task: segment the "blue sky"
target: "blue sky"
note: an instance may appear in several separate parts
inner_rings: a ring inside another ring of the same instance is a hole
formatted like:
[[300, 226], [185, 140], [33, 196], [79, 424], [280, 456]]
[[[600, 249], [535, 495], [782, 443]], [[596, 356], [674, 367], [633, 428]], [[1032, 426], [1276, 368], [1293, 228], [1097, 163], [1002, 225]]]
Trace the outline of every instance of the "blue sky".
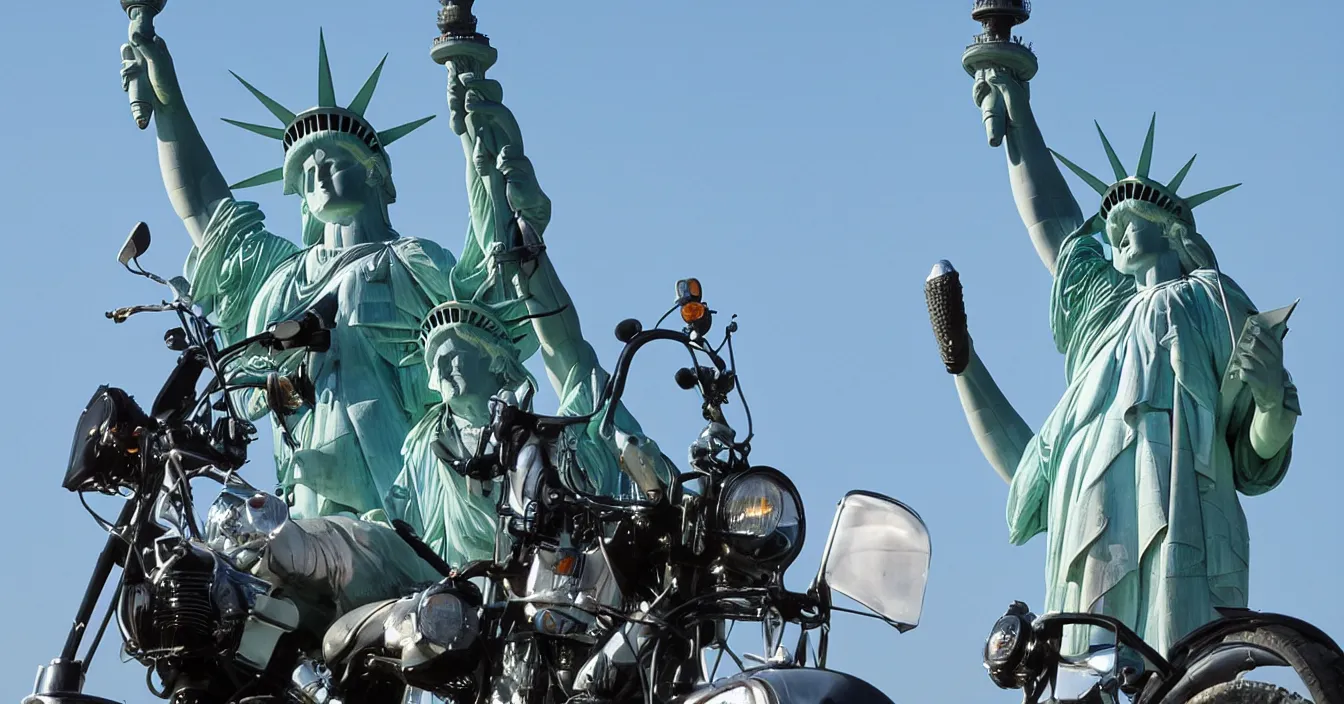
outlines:
[[[1042, 602], [1043, 545], [1009, 546], [1003, 514], [1006, 490], [974, 445], [930, 335], [921, 286], [932, 263], [948, 257], [962, 273], [976, 346], [1028, 423], [1039, 425], [1063, 389], [1062, 359], [1051, 345], [1047, 312], [1049, 277], [1036, 258], [1012, 204], [1002, 153], [988, 147], [958, 55], [977, 29], [967, 2], [544, 2], [482, 0], [476, 10], [502, 57], [490, 75], [502, 81], [542, 184], [556, 204], [547, 244], [599, 354], [610, 364], [619, 348], [610, 331], [622, 317], [654, 318], [669, 304], [676, 279], [698, 275], [715, 309], [740, 315], [738, 361], [756, 420], [755, 460], [789, 471], [802, 490], [814, 530], [790, 580], [802, 584], [814, 568], [835, 502], [853, 487], [885, 492], [917, 508], [931, 527], [934, 555], [923, 624], [905, 635], [854, 617], [838, 618], [831, 663], [867, 678], [901, 701], [1016, 701], [985, 679], [978, 654], [988, 627], [1011, 601]], [[1340, 195], [1344, 187], [1338, 127], [1344, 101], [1335, 46], [1344, 15], [1336, 4], [1136, 0], [1128, 3], [1040, 2], [1021, 33], [1036, 45], [1042, 68], [1032, 87], [1035, 110], [1050, 146], [1098, 174], [1106, 168], [1091, 120], [1099, 119], [1124, 160], [1135, 160], [1151, 112], [1159, 113], [1153, 174], [1164, 179], [1198, 151], [1186, 191], [1246, 183], [1200, 211], [1200, 226], [1224, 267], [1263, 309], [1300, 299], [1285, 353], [1304, 405], [1291, 472], [1275, 492], [1244, 501], [1252, 536], [1251, 606], [1300, 616], [1344, 638], [1339, 503], [1344, 487], [1338, 428], [1344, 423]], [[0, 424], [11, 497], [0, 521], [0, 599], [10, 610], [0, 653], [0, 700], [21, 699], [38, 664], [57, 654], [103, 535], [59, 483], [76, 417], [96, 385], [109, 382], [150, 398], [175, 358], [159, 342], [168, 320], [144, 318], [113, 327], [102, 311], [157, 298], [159, 290], [117, 267], [114, 252], [137, 219], [151, 223], [157, 238], [145, 265], [166, 275], [179, 271], [189, 242], [160, 186], [152, 133], [136, 131], [117, 77], [126, 21], [115, 3], [39, 3], [14, 6], [0, 30], [8, 55], [9, 104], [0, 114], [6, 151], [0, 182], [9, 243], [0, 281], [0, 358], [10, 378]], [[234, 181], [280, 164], [278, 145], [219, 122], [219, 116], [269, 124], [269, 115], [226, 72], [231, 68], [294, 110], [315, 103], [318, 26], [325, 27], [339, 98], [348, 100], [385, 51], [391, 53], [368, 117], [382, 129], [431, 113], [442, 117], [391, 148], [400, 200], [391, 213], [398, 231], [460, 248], [466, 223], [460, 147], [447, 128], [443, 70], [427, 58], [437, 3], [238, 0], [230, 3], [172, 2], [157, 24], [173, 52], [189, 104], [226, 177]], [[671, 382], [681, 358], [655, 351], [641, 361], [626, 398], [648, 431], [677, 459], [702, 425], [694, 399]], [[110, 643], [92, 669], [88, 691], [130, 701], [146, 699], [140, 667], [120, 664]], [[298, 203], [272, 186], [244, 194], [262, 204], [276, 233], [298, 236]], [[256, 448], [250, 478], [270, 485], [268, 439]], [[1097, 205], [1086, 185], [1070, 180], [1086, 211]]]

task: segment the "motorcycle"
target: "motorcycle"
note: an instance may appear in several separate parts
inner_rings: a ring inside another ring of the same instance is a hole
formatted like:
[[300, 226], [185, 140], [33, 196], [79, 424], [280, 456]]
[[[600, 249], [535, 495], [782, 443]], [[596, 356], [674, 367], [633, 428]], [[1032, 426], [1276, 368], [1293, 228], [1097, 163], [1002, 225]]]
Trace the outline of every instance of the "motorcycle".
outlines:
[[[147, 413], [125, 390], [100, 386], [80, 417], [62, 487], [76, 494], [108, 535], [59, 658], [40, 668], [33, 694], [24, 704], [110, 703], [105, 699], [83, 693], [85, 675], [110, 622], [115, 616], [126, 654], [145, 665], [149, 691], [176, 703], [228, 701], [312, 701], [304, 692], [322, 674], [322, 665], [303, 654], [309, 649], [295, 603], [281, 589], [243, 569], [239, 560], [248, 554], [247, 537], [265, 538], [286, 524], [289, 509], [281, 498], [257, 490], [236, 474], [245, 461], [256, 428], [240, 413], [232, 393], [281, 385], [293, 392], [291, 380], [272, 375], [246, 381], [233, 372], [239, 361], [259, 354], [321, 352], [330, 344], [330, 312], [312, 311], [221, 349], [214, 327], [193, 309], [187, 282], [179, 276], [167, 281], [143, 269], [137, 261], [150, 246], [150, 229], [141, 222], [128, 238], [117, 260], [130, 271], [171, 288], [174, 299], [160, 304], [121, 308], [106, 315], [118, 323], [142, 312], [173, 312], [181, 324], [164, 335], [168, 348], [182, 353]], [[204, 531], [198, 525], [190, 483], [199, 477], [217, 481], [223, 488]], [[90, 492], [124, 497], [125, 505], [113, 522], [99, 517], [83, 498]], [[114, 566], [122, 570], [102, 621], [91, 620]], [[85, 656], [77, 655], [85, 635], [98, 626]], [[214, 376], [198, 394], [198, 384], [207, 370]]]
[[[624, 348], [592, 415], [553, 418], [529, 412], [527, 400], [504, 395], [493, 400], [491, 429], [473, 457], [455, 463], [454, 469], [497, 500], [499, 526], [494, 556], [456, 569], [439, 564], [447, 579], [429, 590], [398, 600], [370, 604], [341, 618], [329, 632], [323, 655], [345, 697], [362, 702], [424, 691], [453, 702], [559, 703], [784, 704], [811, 702], [890, 702], [878, 689], [855, 677], [825, 668], [832, 612], [850, 610], [833, 603], [833, 594], [844, 594], [896, 629], [905, 632], [919, 624], [930, 557], [929, 534], [918, 514], [900, 502], [872, 492], [852, 491], [839, 503], [819, 572], [806, 593], [785, 589], [782, 576], [801, 551], [807, 527], [800, 495], [783, 471], [749, 462], [752, 425], [733, 359], [734, 321], [717, 347], [707, 340], [713, 313], [704, 303], [698, 280], [679, 281], [677, 302], [664, 318], [679, 310], [685, 329], [644, 328], [637, 320], [624, 320], [615, 331]], [[688, 473], [658, 472], [673, 465], [615, 428], [614, 419], [636, 352], [655, 340], [681, 345], [693, 362], [675, 374], [680, 388], [699, 391], [707, 426], [690, 447]], [[592, 492], [576, 452], [574, 434], [587, 431], [596, 422], [601, 437], [615, 439], [631, 492], [611, 497]], [[736, 622], [760, 623], [766, 652], [749, 666], [729, 648], [728, 635]], [[722, 410], [734, 391], [742, 403], [749, 433], [739, 441]], [[719, 664], [727, 654], [742, 673], [719, 679]], [[800, 631], [792, 653], [782, 645], [786, 623]], [[806, 662], [813, 632], [818, 635], [812, 667]], [[400, 524], [405, 539], [418, 542], [408, 525]], [[423, 543], [417, 551], [434, 560]]]
[[[984, 664], [992, 681], [1001, 688], [1024, 690], [1024, 704], [1036, 704], [1049, 689], [1053, 703], [1108, 704], [1121, 701], [1122, 693], [1134, 704], [1206, 704], [1217, 702], [1249, 704], [1288, 704], [1307, 701], [1275, 685], [1242, 679], [1242, 674], [1259, 667], [1292, 667], [1316, 704], [1344, 703], [1344, 653], [1328, 635], [1306, 622], [1287, 616], [1241, 609], [1220, 609], [1220, 617], [1179, 640], [1164, 657], [1116, 618], [1094, 614], [1058, 613], [1035, 617], [1023, 602], [1015, 602], [994, 626], [984, 648]], [[1095, 627], [1108, 637], [1092, 639], [1094, 643], [1085, 653], [1066, 655], [1060, 650], [1065, 627]]]

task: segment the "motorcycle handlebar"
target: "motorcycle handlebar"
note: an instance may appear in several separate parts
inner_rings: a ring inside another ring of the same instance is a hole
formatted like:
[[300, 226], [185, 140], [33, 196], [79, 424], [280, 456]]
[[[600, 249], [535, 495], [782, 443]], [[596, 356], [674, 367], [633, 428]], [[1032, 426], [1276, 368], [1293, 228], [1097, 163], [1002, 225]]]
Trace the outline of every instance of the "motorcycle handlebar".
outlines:
[[1118, 619], [1098, 614], [1074, 613], [1045, 614], [1037, 618], [1035, 628], [1048, 639], [1055, 639], [1062, 636], [1062, 631], [1065, 626], [1080, 625], [1097, 627], [1114, 632], [1118, 642], [1136, 651], [1158, 671], [1164, 675], [1169, 672], [1170, 667], [1166, 658], [1142, 640], [1140, 636]]
[[[709, 357], [719, 372], [726, 372], [727, 366], [723, 359], [713, 350], [705, 346], [696, 344], [696, 340], [684, 332], [657, 328], [650, 330], [642, 331], [626, 336], [625, 343], [610, 381], [603, 393], [603, 398], [599, 400], [598, 408], [605, 406], [600, 430], [605, 436], [613, 430], [615, 409], [623, 395], [633, 359], [640, 348], [649, 343], [658, 340], [668, 340], [680, 343], [693, 353], [698, 350]], [[623, 331], [618, 326], [618, 337]]]

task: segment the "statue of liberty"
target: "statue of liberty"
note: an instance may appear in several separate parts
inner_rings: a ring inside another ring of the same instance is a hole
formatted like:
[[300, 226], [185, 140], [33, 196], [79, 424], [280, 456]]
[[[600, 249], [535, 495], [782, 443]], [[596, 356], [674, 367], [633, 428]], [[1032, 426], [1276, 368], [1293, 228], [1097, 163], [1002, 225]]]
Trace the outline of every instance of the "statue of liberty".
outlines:
[[[429, 385], [418, 336], [422, 321], [436, 305], [466, 296], [497, 305], [509, 296], [490, 256], [497, 246], [509, 246], [515, 216], [540, 233], [550, 219], [550, 203], [536, 187], [519, 139], [512, 140], [505, 155], [497, 118], [498, 84], [483, 77], [486, 64], [451, 73], [453, 130], [460, 136], [467, 158], [466, 177], [471, 216], [465, 245], [458, 259], [431, 240], [400, 236], [392, 227], [388, 206], [397, 200], [388, 147], [432, 118], [378, 131], [364, 117], [383, 68], [381, 63], [346, 106], [338, 106], [324, 41], [319, 42], [317, 107], [295, 113], [239, 78], [281, 125], [274, 127], [228, 120], [232, 124], [281, 143], [284, 165], [228, 186], [188, 109], [165, 42], [153, 32], [151, 9], [131, 8], [131, 43], [123, 48], [123, 83], [134, 95], [136, 86], [150, 109], [136, 113], [143, 126], [152, 113], [164, 186], [194, 243], [185, 267], [194, 299], [220, 328], [225, 342], [236, 340], [328, 301], [337, 304], [330, 350], [306, 360], [312, 401], [288, 419], [287, 442], [276, 442], [277, 474], [295, 517], [386, 514], [389, 492], [401, 469], [401, 448], [407, 433], [438, 401]], [[300, 199], [302, 245], [269, 233], [258, 205], [237, 198], [240, 189], [277, 182]], [[537, 350], [530, 322], [516, 321], [509, 334], [522, 360]], [[266, 413], [267, 405], [256, 397], [248, 404], [254, 419]], [[495, 157], [508, 161], [500, 170]]]
[[[971, 56], [1026, 57], [1025, 46], [988, 40], [968, 50], [967, 70], [975, 76], [974, 101], [983, 110], [991, 145], [1005, 144], [1013, 195], [1030, 239], [1053, 281], [1049, 317], [1055, 344], [1064, 356], [1066, 391], [1035, 435], [1006, 399], [975, 350], [967, 332], [955, 273], [945, 261], [929, 276], [930, 311], [966, 415], [982, 452], [1009, 487], [1007, 512], [1010, 540], [1019, 545], [1044, 532], [1047, 546], [1045, 611], [1096, 612], [1120, 618], [1161, 653], [1193, 629], [1216, 618], [1218, 607], [1246, 607], [1248, 594], [1249, 537], [1238, 494], [1258, 495], [1278, 485], [1289, 466], [1293, 432], [1300, 410], [1296, 388], [1282, 365], [1286, 312], [1259, 313], [1243, 289], [1219, 271], [1210, 243], [1196, 230], [1193, 209], [1233, 187], [1178, 196], [1193, 159], [1165, 184], [1150, 177], [1155, 117], [1133, 171], [1125, 167], [1104, 135], [1100, 136], [1116, 181], [1109, 184], [1049, 150], [1031, 111], [1027, 82], [1035, 62], [973, 64]], [[1099, 210], [1085, 219], [1053, 158], [1072, 169], [1100, 198]], [[1076, 631], [1065, 646], [1076, 653], [1087, 645]]]
[[[402, 448], [403, 468], [394, 485], [393, 516], [407, 521], [446, 562], [457, 566], [492, 556], [495, 545], [497, 488], [491, 492], [462, 474], [459, 467], [477, 452], [491, 418], [490, 402], [497, 398], [511, 400], [530, 410], [537, 382], [523, 364], [525, 354], [517, 324], [529, 325], [560, 405], [556, 415], [577, 416], [593, 413], [609, 376], [583, 335], [578, 316], [534, 225], [545, 220], [522, 216], [531, 209], [549, 213], [551, 203], [537, 185], [531, 163], [521, 155], [521, 134], [511, 113], [503, 104], [469, 99], [472, 91], [489, 94], [498, 90], [494, 82], [476, 78], [472, 61], [457, 57], [447, 63], [450, 76], [449, 100], [455, 115], [465, 115], [466, 121], [485, 120], [478, 113], [488, 107], [498, 153], [494, 166], [510, 185], [506, 193], [509, 210], [520, 212], [513, 224], [515, 247], [496, 243], [487, 258], [495, 279], [504, 281], [511, 293], [502, 303], [461, 291], [429, 312], [420, 327], [420, 343], [429, 386], [440, 399], [409, 432]], [[675, 472], [622, 403], [615, 411], [613, 436], [603, 437], [596, 422], [570, 427], [566, 441], [587, 491], [616, 496], [630, 490], [621, 463], [640, 462], [666, 482]], [[504, 317], [513, 306], [521, 306], [521, 320]]]

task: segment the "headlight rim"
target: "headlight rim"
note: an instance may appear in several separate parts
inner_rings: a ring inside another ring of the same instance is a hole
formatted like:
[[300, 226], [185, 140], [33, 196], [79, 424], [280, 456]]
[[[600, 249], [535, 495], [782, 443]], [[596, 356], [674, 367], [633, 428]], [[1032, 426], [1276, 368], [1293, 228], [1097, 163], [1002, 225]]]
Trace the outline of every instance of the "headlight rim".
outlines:
[[768, 536], [754, 537], [729, 532], [726, 528], [727, 522], [727, 501], [733, 490], [740, 483], [754, 477], [764, 477], [778, 484], [785, 498], [792, 499], [798, 518], [798, 533], [788, 551], [777, 558], [751, 558], [755, 562], [767, 564], [770, 572], [783, 572], [797, 559], [805, 543], [807, 532], [806, 512], [801, 495], [793, 481], [782, 470], [766, 465], [756, 465], [733, 475], [724, 480], [720, 487], [714, 508], [714, 519], [717, 532], [727, 547], [735, 549], [754, 543], [762, 543], [780, 531], [778, 523]]
[[[1035, 639], [1034, 621], [1035, 617], [1024, 603], [1015, 601], [1005, 614], [996, 620], [982, 648], [982, 662], [992, 682], [1002, 689], [1021, 689], [1026, 685], [1030, 675], [1028, 664]], [[1015, 638], [1006, 656], [991, 659], [989, 655], [990, 644], [1000, 632], [1000, 625], [1009, 622], [1017, 623]]]
[[[450, 585], [440, 583], [426, 589], [419, 594], [408, 614], [412, 644], [421, 645], [427, 644], [445, 652], [460, 652], [469, 650], [479, 641], [479, 623], [471, 600]], [[465, 644], [440, 642], [422, 625], [430, 621], [426, 617], [426, 610], [430, 605], [430, 598], [445, 595], [457, 601], [460, 612], [460, 625], [464, 634], [471, 635]]]

